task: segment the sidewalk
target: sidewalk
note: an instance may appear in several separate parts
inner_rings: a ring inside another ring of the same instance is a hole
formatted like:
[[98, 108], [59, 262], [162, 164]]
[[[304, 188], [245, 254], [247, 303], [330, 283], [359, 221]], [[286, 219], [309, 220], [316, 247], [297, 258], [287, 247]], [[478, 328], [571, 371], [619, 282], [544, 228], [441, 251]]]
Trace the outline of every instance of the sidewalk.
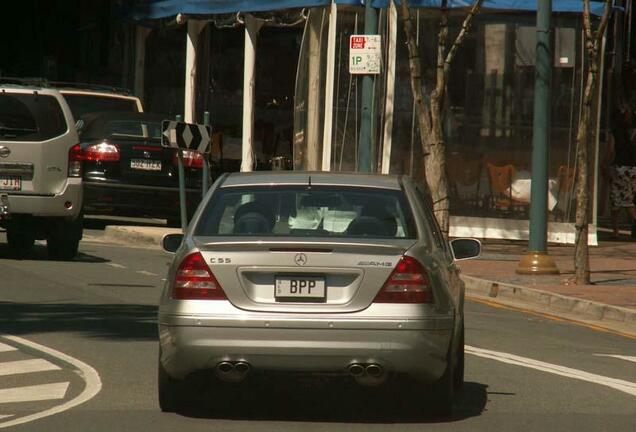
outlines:
[[[478, 259], [463, 261], [459, 263], [466, 286], [467, 296], [470, 300], [499, 304], [561, 318], [615, 331], [636, 337], [636, 242], [624, 237], [619, 241], [600, 241], [599, 246], [590, 248], [591, 285], [578, 286], [571, 283], [574, 273], [573, 259], [574, 247], [570, 245], [549, 245], [548, 252], [555, 260], [560, 271], [560, 275], [542, 276], [519, 275], [515, 273], [519, 260], [526, 250], [528, 242], [492, 240], [483, 241], [482, 254]], [[161, 248], [162, 237], [168, 233], [180, 232], [180, 230], [157, 227], [107, 226], [101, 240], [144, 247]]]
[[467, 288], [467, 295], [477, 300], [498, 303], [544, 313], [636, 336], [636, 243], [625, 237], [618, 241], [600, 241], [599, 246], [590, 248], [591, 285], [574, 285], [572, 281], [574, 274], [574, 247], [570, 245], [549, 245], [548, 252], [555, 260], [560, 271], [560, 275], [540, 276], [519, 275], [515, 273], [519, 260], [526, 250], [528, 242], [513, 242], [490, 240], [483, 242], [482, 256], [478, 259], [463, 261], [459, 263]]

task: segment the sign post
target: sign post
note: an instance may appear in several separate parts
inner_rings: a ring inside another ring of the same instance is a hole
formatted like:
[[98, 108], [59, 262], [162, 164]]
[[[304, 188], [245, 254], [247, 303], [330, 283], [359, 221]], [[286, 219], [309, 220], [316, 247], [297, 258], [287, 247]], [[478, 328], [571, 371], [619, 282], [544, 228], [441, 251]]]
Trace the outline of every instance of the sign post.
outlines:
[[373, 172], [373, 154], [375, 147], [374, 140], [375, 136], [374, 129], [374, 87], [375, 75], [380, 73], [382, 56], [381, 49], [381, 36], [377, 34], [378, 21], [377, 12], [371, 5], [371, 0], [365, 0], [365, 16], [364, 35], [351, 35], [350, 40], [350, 74], [363, 74], [362, 83], [361, 118], [360, 135], [358, 147], [358, 172]]
[[[210, 170], [209, 169], [209, 155], [204, 152], [203, 164], [202, 169], [202, 200], [207, 193], [208, 189], [209, 174]], [[204, 111], [204, 126], [210, 128], [210, 115], [209, 111]]]
[[186, 200], [185, 175], [183, 161], [183, 151], [196, 151], [204, 155], [210, 150], [211, 142], [211, 130], [209, 126], [205, 125], [186, 123], [181, 121], [182, 117], [177, 115], [176, 121], [163, 120], [162, 125], [162, 146], [176, 148], [178, 160], [179, 193], [180, 201], [181, 226], [184, 233], [188, 226]]

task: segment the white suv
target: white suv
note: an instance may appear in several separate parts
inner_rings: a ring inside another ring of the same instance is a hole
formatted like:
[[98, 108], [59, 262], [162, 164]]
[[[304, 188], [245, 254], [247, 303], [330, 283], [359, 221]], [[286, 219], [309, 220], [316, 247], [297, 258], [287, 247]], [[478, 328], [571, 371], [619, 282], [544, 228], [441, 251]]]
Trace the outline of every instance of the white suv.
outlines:
[[14, 85], [0, 85], [0, 226], [6, 229], [7, 239], [12, 254], [19, 258], [26, 256], [32, 248], [36, 239], [46, 239], [48, 252], [52, 258], [67, 260], [76, 256], [79, 242], [82, 237], [82, 178], [81, 151], [72, 113], [63, 96], [56, 90], [34, 86]]

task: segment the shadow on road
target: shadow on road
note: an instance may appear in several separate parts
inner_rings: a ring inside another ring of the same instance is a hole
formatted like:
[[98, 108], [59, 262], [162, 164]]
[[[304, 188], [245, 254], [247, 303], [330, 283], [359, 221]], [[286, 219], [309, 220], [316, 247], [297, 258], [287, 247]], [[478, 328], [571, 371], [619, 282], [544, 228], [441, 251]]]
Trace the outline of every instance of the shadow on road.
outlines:
[[[25, 260], [42, 261], [56, 261], [49, 257], [46, 246], [37, 243], [29, 254], [23, 258], [17, 258], [13, 257], [7, 244], [0, 239], [0, 259], [3, 259], [19, 261]], [[110, 260], [90, 254], [84, 253], [80, 251], [76, 257], [71, 262], [94, 263], [103, 263], [110, 262]]]
[[194, 387], [196, 400], [185, 403], [186, 408], [180, 414], [189, 417], [257, 421], [291, 421], [357, 423], [439, 423], [452, 422], [481, 415], [487, 403], [487, 385], [467, 381], [456, 397], [453, 416], [449, 418], [434, 417], [426, 408], [426, 396], [415, 397], [401, 392], [397, 385], [386, 388], [362, 387], [352, 384], [332, 380], [303, 382], [294, 380], [285, 382], [281, 380], [243, 383], [236, 387], [221, 383], [213, 391], [199, 380], [199, 391]]
[[63, 304], [27, 304], [7, 302], [0, 302], [0, 329], [5, 333], [18, 336], [35, 333], [58, 332], [66, 332], [78, 334], [91, 338], [95, 338], [119, 340], [157, 340], [156, 306], [119, 304], [91, 305], [67, 303]]

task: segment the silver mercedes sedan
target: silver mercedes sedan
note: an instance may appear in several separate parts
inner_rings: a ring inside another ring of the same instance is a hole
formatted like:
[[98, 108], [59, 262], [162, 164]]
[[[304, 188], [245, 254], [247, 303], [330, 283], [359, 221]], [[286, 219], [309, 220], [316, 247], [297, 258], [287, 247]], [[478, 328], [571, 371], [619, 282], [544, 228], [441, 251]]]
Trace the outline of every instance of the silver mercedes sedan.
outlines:
[[363, 385], [379, 385], [399, 381], [430, 395], [433, 403], [426, 406], [442, 416], [452, 412], [453, 394], [463, 384], [464, 362], [464, 290], [455, 261], [478, 256], [481, 243], [471, 239], [457, 239], [448, 244], [442, 235], [430, 207], [430, 196], [408, 177], [316, 172], [258, 172], [226, 174], [217, 180], [198, 209], [185, 235], [171, 235], [164, 237], [164, 249], [175, 254], [160, 301], [159, 314], [160, 349], [158, 369], [158, 387], [160, 406], [163, 411], [179, 410], [186, 388], [182, 383], [191, 374], [202, 371], [214, 372], [214, 381], [241, 382], [255, 373], [286, 372], [338, 375]]

